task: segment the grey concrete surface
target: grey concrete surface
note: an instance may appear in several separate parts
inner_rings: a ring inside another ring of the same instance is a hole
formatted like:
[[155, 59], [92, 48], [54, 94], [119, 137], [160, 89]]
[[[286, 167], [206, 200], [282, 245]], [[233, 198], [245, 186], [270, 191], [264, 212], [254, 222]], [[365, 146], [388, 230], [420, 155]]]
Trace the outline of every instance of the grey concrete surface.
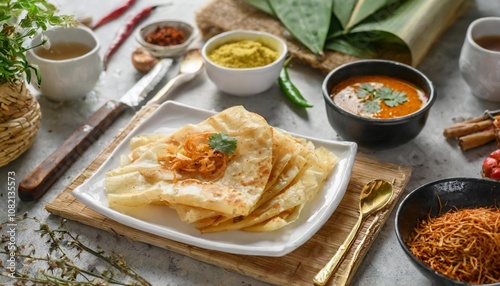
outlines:
[[[437, 91], [437, 99], [430, 113], [426, 127], [418, 137], [405, 145], [387, 150], [373, 150], [362, 148], [358, 150], [384, 161], [413, 166], [413, 174], [404, 194], [425, 183], [442, 178], [457, 177], [480, 177], [481, 164], [484, 158], [498, 147], [493, 143], [465, 152], [460, 151], [456, 141], [445, 139], [442, 135], [443, 129], [457, 120], [480, 115], [485, 109], [492, 110], [500, 108], [500, 104], [475, 99], [459, 74], [458, 58], [468, 24], [477, 18], [485, 16], [500, 16], [500, 1], [478, 0], [470, 2], [470, 6], [463, 16], [446, 31], [433, 46], [418, 68], [432, 80]], [[17, 183], [45, 158], [55, 150], [80, 124], [109, 99], [117, 99], [130, 88], [140, 77], [131, 65], [130, 54], [138, 45], [131, 36], [118, 51], [111, 61], [108, 70], [103, 73], [95, 89], [80, 100], [62, 103], [52, 102], [37, 93], [43, 115], [42, 124], [34, 144], [27, 152], [10, 164], [0, 169], [0, 221], [5, 221], [7, 216], [7, 177], [13, 177]], [[324, 75], [307, 67], [295, 64], [290, 71], [290, 75], [306, 97], [314, 104], [314, 108], [303, 110], [295, 107], [284, 98], [277, 85], [266, 93], [250, 98], [235, 97], [219, 92], [204, 73], [189, 84], [177, 90], [170, 99], [196, 107], [218, 111], [233, 105], [243, 105], [249, 110], [263, 115], [271, 125], [305, 135], [327, 139], [339, 139], [327, 122], [321, 91], [321, 85]], [[66, 224], [83, 241], [90, 245], [123, 254], [130, 265], [154, 285], [268, 285], [259, 281], [170, 251], [131, 240], [72, 221]], [[399, 285], [414, 286], [431, 284], [410, 263], [398, 244], [394, 230], [394, 210], [355, 275], [351, 285]], [[105, 132], [71, 167], [40, 200], [33, 202], [16, 201], [17, 214], [27, 212], [52, 226], [57, 226], [60, 218], [50, 215], [43, 206], [54, 199], [84, 167], [88, 165], [126, 124], [134, 114], [130, 110]], [[118, 0], [108, 1], [89, 0], [85, 1], [57, 0], [63, 12], [84, 16], [91, 15], [96, 19], [123, 1]], [[147, 20], [162, 19], [180, 19], [193, 23], [195, 13], [208, 0], [171, 0], [172, 5], [158, 10]], [[101, 55], [131, 12], [162, 1], [141, 0], [126, 16], [95, 31], [102, 42]], [[34, 231], [39, 226], [31, 221], [17, 225], [17, 243], [22, 244], [31, 244], [41, 251], [46, 248], [45, 241]], [[79, 261], [90, 268], [97, 262], [84, 254]], [[9, 285], [13, 282], [1, 277], [0, 282]], [[174, 68], [168, 77], [175, 72]]]

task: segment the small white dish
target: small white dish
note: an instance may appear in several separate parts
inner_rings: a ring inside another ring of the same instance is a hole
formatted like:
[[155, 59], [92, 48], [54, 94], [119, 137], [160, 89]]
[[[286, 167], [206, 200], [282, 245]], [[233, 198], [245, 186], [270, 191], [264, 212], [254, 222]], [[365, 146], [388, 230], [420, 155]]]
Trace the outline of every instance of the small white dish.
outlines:
[[294, 250], [311, 238], [326, 222], [335, 210], [343, 197], [348, 185], [357, 149], [356, 143], [350, 142], [330, 141], [304, 137], [310, 140], [317, 146], [324, 146], [337, 155], [339, 160], [336, 166], [328, 178], [323, 188], [314, 200], [305, 206], [298, 220], [282, 229], [265, 233], [256, 233], [240, 231], [201, 234], [197, 229], [181, 221], [176, 212], [165, 206], [149, 206], [127, 209], [128, 214], [122, 213], [108, 207], [107, 197], [103, 184], [104, 174], [108, 171], [119, 166], [120, 156], [130, 152], [129, 145], [130, 138], [139, 134], [152, 133], [169, 133], [187, 124], [197, 124], [215, 113], [213, 112], [188, 106], [168, 100], [158, 108], [153, 114], [134, 129], [117, 147], [92, 177], [73, 190], [72, 194], [83, 203], [97, 212], [120, 223], [140, 230], [176, 241], [207, 249], [243, 255], [274, 256], [283, 256]]
[[[197, 30], [191, 25], [183, 21], [167, 20], [148, 23], [141, 26], [136, 33], [135, 37], [138, 43], [146, 49], [150, 53], [154, 56], [162, 58], [167, 57], [175, 57], [180, 55], [184, 53], [196, 37], [197, 35]], [[185, 36], [185, 40], [182, 44], [170, 46], [164, 46], [156, 45], [149, 43], [145, 41], [145, 37], [150, 33], [155, 30], [158, 26], [162, 27], [169, 26], [173, 27], [182, 31]]]
[[[233, 31], [225, 32], [213, 37], [206, 42], [201, 51], [206, 65], [207, 75], [216, 86], [222, 91], [226, 93], [238, 96], [248, 96], [261, 93], [269, 89], [272, 85], [276, 83], [287, 55], [288, 50], [285, 42], [278, 37], [268, 33], [256, 31], [242, 30], [235, 30]], [[211, 61], [208, 57], [211, 51], [225, 44], [244, 40], [250, 40], [259, 42], [278, 52], [279, 56], [275, 61], [270, 64], [261, 67], [249, 68], [229, 68], [221, 66]]]

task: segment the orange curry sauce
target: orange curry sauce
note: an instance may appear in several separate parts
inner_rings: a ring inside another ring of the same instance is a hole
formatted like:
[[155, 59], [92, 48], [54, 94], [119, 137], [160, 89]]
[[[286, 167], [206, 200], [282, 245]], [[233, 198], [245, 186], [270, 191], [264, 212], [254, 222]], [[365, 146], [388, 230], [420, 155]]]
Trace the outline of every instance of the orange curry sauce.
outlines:
[[[417, 111], [422, 108], [427, 101], [427, 95], [409, 83], [399, 79], [387, 76], [373, 75], [367, 76], [357, 76], [349, 78], [341, 82], [333, 88], [331, 97], [338, 106], [349, 112], [366, 117], [385, 119], [399, 117], [407, 115]], [[395, 91], [406, 93], [407, 101], [394, 107], [389, 107], [383, 102], [380, 103], [381, 110], [374, 114], [362, 114], [363, 102], [357, 97], [356, 92], [362, 83], [369, 83], [375, 85], [379, 88], [383, 86], [388, 87]]]

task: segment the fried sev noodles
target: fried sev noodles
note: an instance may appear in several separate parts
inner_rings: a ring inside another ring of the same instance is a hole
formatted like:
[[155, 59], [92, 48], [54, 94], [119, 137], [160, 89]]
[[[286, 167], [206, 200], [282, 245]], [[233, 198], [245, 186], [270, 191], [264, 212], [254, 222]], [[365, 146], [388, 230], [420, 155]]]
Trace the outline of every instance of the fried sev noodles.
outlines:
[[453, 210], [421, 222], [418, 227], [414, 230], [406, 242], [411, 252], [421, 261], [434, 270], [450, 278], [460, 281], [473, 284], [484, 284], [500, 282], [500, 208], [480, 208]]
[[158, 155], [158, 162], [163, 166], [173, 171], [177, 171], [201, 174], [204, 179], [213, 180], [217, 179], [223, 175], [227, 165], [227, 162], [230, 156], [221, 152], [216, 151], [209, 146], [209, 136], [214, 133], [202, 133], [192, 135], [182, 144], [180, 151], [177, 146], [171, 145], [165, 150], [166, 152]]

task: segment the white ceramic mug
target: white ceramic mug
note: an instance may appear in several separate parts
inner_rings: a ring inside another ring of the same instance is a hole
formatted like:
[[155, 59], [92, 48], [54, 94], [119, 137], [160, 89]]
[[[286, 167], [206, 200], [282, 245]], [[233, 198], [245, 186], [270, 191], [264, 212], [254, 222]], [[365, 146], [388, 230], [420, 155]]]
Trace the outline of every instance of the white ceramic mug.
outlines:
[[[45, 47], [38, 47], [27, 52], [27, 58], [30, 63], [38, 66], [42, 81], [40, 86], [37, 85], [36, 79], [32, 78], [32, 85], [39, 89], [43, 95], [52, 100], [60, 101], [75, 100], [83, 97], [94, 88], [99, 78], [102, 67], [102, 63], [99, 56], [100, 42], [92, 30], [84, 26], [76, 26], [78, 27], [60, 28], [56, 28], [43, 32], [49, 39], [51, 44], [63, 42], [75, 42], [83, 44], [91, 48], [91, 50], [83, 55], [77, 57], [61, 60], [52, 60], [41, 57], [36, 54], [36, 49], [42, 49]], [[32, 40], [32, 45], [38, 45], [41, 41], [41, 33]]]
[[486, 100], [500, 102], [500, 52], [486, 49], [480, 46], [475, 40], [481, 37], [487, 36], [500, 35], [500, 17], [487, 17], [480, 18], [472, 22], [468, 28], [465, 40], [461, 52], [459, 62], [460, 71], [463, 78], [470, 88], [474, 96]]

